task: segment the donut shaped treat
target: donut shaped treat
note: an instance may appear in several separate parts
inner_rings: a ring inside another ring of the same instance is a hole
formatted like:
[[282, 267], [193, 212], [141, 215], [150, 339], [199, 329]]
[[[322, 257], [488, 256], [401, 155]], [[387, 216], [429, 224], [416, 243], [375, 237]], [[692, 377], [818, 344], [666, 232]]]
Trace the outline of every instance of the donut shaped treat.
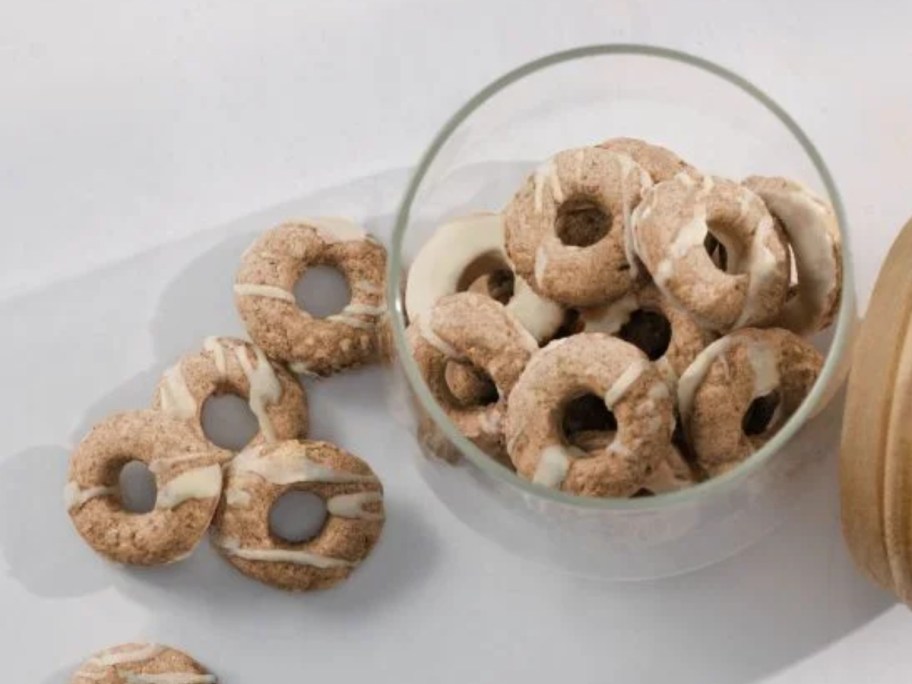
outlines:
[[[365, 559], [379, 539], [384, 521], [382, 485], [369, 466], [362, 460], [329, 443], [294, 440], [249, 448], [237, 455], [226, 471], [225, 495], [215, 520], [213, 541], [221, 554], [238, 570], [249, 577], [281, 589], [299, 591], [328, 588], [344, 580]], [[322, 528], [313, 539], [298, 543], [283, 540], [270, 531], [269, 516], [272, 505], [289, 491], [302, 491], [318, 495], [325, 503], [327, 516]]]
[[564, 312], [561, 306], [536, 294], [524, 279], [514, 274], [504, 248], [504, 224], [500, 213], [479, 213], [451, 221], [440, 226], [417, 254], [408, 272], [405, 300], [407, 313], [412, 320], [426, 315], [440, 297], [468, 289], [498, 299], [539, 342], [549, 340], [563, 322]]
[[620, 137], [607, 140], [599, 144], [598, 147], [613, 152], [629, 156], [647, 172], [654, 183], [664, 182], [673, 178], [680, 173], [697, 178], [701, 175], [697, 170], [670, 150], [663, 147], [633, 138]]
[[[68, 481], [64, 494], [68, 512], [79, 534], [98, 553], [115, 562], [136, 565], [157, 565], [179, 560], [190, 554], [205, 533], [215, 512], [222, 487], [222, 464], [231, 458], [231, 453], [213, 446], [187, 423], [155, 410], [145, 410], [113, 415], [95, 425], [71, 455]], [[135, 460], [143, 462], [154, 475], [157, 491], [155, 506], [151, 512], [140, 514], [123, 509], [118, 486], [120, 471], [128, 463]]]
[[245, 341], [227, 337], [210, 337], [205, 340], [201, 352], [182, 357], [179, 362], [165, 373], [156, 390], [153, 407], [189, 423], [203, 436], [202, 415], [205, 403], [211, 397], [232, 393], [246, 400], [260, 428], [248, 445], [307, 436], [308, 416], [306, 394], [298, 379], [284, 367], [269, 360], [261, 349]]
[[[499, 302], [475, 293], [463, 292], [441, 298], [427, 315], [414, 320], [406, 332], [413, 356], [432, 394], [459, 430], [483, 450], [498, 459], [506, 460], [502, 428], [506, 399], [530, 357], [538, 350], [538, 344], [528, 331]], [[466, 406], [454, 397], [446, 381], [447, 364], [452, 360], [470, 363], [476, 369], [483, 371], [492, 380], [498, 396], [491, 403]]]
[[760, 196], [773, 216], [777, 218], [789, 241], [794, 257], [798, 285], [793, 288], [775, 325], [802, 335], [812, 334], [831, 325], [837, 314], [841, 299], [843, 275], [842, 270], [842, 239], [835, 213], [829, 204], [798, 183], [784, 178], [752, 176], [746, 179], [743, 184]]
[[101, 651], [85, 661], [73, 675], [70, 684], [216, 684], [217, 678], [191, 657], [176, 649], [156, 644], [140, 643], [128, 643]]
[[[631, 239], [636, 253], [646, 266], [660, 290], [704, 326], [720, 332], [742, 327], [768, 324], [780, 314], [788, 292], [790, 271], [787, 245], [762, 201], [755, 193], [732, 181], [706, 176], [699, 180], [680, 173], [671, 180], [653, 186], [633, 214]], [[724, 248], [724, 271], [715, 264], [706, 249], [707, 240], [716, 239]]]
[[[674, 423], [672, 399], [668, 387], [643, 352], [622, 340], [598, 333], [582, 333], [551, 343], [532, 358], [510, 394], [505, 429], [508, 452], [520, 476], [542, 485], [581, 495], [626, 497], [637, 493], [669, 452]], [[562, 425], [566, 405], [588, 393], [601, 398], [618, 425], [610, 444], [590, 453], [579, 447], [568, 444]]]
[[625, 237], [631, 213], [652, 181], [646, 171], [628, 156], [595, 147], [563, 151], [551, 158], [529, 177], [505, 209], [506, 248], [517, 272], [541, 295], [570, 306], [593, 306], [616, 299], [628, 291], [635, 278], [633, 267], [628, 260]]
[[731, 333], [708, 346], [682, 375], [678, 385], [678, 404], [683, 427], [698, 465], [712, 477], [723, 473], [745, 460], [770, 439], [801, 404], [810, 391], [822, 368], [824, 358], [815, 348], [792, 332], [782, 329], [747, 329]]
[[[344, 219], [308, 219], [297, 222], [285, 223], [263, 234], [245, 252], [234, 286], [235, 302], [251, 339], [271, 357], [286, 362], [294, 372], [324, 376], [340, 370], [377, 360], [381, 354], [387, 318], [384, 291], [386, 252], [382, 245], [356, 225]], [[330, 266], [340, 270], [351, 290], [351, 301], [340, 313], [318, 319], [297, 306], [293, 288], [307, 268], [316, 265]]]
[[715, 335], [701, 326], [686, 312], [670, 303], [654, 285], [646, 285], [635, 289], [613, 303], [598, 307], [580, 310], [579, 326], [583, 332], [600, 332], [616, 336], [636, 346], [646, 354], [672, 389], [676, 386], [677, 379], [707, 345], [715, 339]]

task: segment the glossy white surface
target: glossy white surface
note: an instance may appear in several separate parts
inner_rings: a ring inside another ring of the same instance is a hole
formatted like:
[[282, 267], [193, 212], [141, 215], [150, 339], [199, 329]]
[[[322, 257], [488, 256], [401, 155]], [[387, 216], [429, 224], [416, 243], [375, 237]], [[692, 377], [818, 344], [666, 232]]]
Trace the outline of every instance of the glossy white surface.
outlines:
[[375, 408], [385, 400], [378, 371], [341, 376], [310, 391], [315, 435], [334, 439], [370, 460], [386, 483], [389, 519], [385, 538], [370, 561], [345, 587], [321, 595], [293, 597], [251, 584], [204, 548], [176, 568], [130, 573], [97, 561], [72, 533], [60, 501], [67, 451], [94, 421], [112, 409], [146, 405], [162, 370], [207, 335], [240, 332], [231, 302], [232, 266], [256, 225], [284, 217], [287, 208], [216, 232], [210, 229], [293, 197], [301, 211], [372, 219], [378, 231], [395, 209], [406, 172], [443, 120], [483, 84], [523, 61], [553, 50], [597, 41], [644, 41], [700, 53], [750, 78], [780, 102], [815, 140], [842, 190], [854, 238], [859, 295], [863, 305], [889, 242], [912, 211], [907, 170], [912, 134], [912, 87], [901, 66], [911, 58], [909, 3], [766, 2], [749, 12], [739, 3], [531, 2], [337, 2], [129, 4], [98, 0], [91, 3], [8, 3], [0, 7], [0, 202], [6, 214], [0, 258], [5, 441], [0, 460], [0, 596], [4, 670], [13, 681], [61, 684], [81, 657], [112, 643], [140, 639], [162, 640], [191, 651], [232, 684], [301, 674], [343, 681], [527, 682], [578, 681], [708, 682], [896, 682], [912, 673], [908, 644], [912, 618], [854, 572], [839, 533], [834, 467], [812, 487], [783, 528], [733, 560], [681, 578], [644, 584], [606, 584], [543, 571], [504, 554], [457, 522], [431, 495], [414, 470], [405, 433]]

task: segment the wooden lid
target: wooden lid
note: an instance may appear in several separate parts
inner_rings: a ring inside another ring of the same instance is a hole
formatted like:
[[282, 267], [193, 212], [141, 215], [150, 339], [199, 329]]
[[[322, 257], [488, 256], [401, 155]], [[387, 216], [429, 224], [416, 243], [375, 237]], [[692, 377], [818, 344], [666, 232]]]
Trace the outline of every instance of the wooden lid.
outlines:
[[896, 594], [906, 603], [912, 605], [912, 224], [911, 220], [903, 229], [891, 249], [878, 278], [854, 351], [843, 426], [840, 466], [843, 530], [855, 562], [878, 584]]

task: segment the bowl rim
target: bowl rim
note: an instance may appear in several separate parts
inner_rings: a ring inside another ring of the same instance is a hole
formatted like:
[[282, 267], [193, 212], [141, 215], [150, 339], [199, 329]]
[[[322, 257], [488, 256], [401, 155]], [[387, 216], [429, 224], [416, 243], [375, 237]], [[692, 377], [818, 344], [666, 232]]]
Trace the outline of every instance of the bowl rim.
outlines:
[[[472, 97], [446, 121], [423, 154], [409, 181], [398, 210], [387, 268], [386, 298], [392, 304], [391, 327], [395, 351], [409, 386], [437, 427], [471, 464], [486, 475], [529, 495], [580, 508], [626, 511], [655, 510], [698, 501], [724, 492], [751, 475], [783, 448], [812, 417], [835, 376], [841, 369], [855, 322], [855, 298], [851, 252], [843, 203], [831, 173], [814, 144], [793, 118], [767, 94], [745, 78], [707, 59], [669, 48], [633, 43], [589, 45], [552, 53], [523, 64], [491, 82]], [[746, 460], [725, 473], [692, 487], [651, 497], [629, 498], [599, 498], [582, 496], [543, 486], [520, 477], [485, 454], [462, 434], [434, 399], [410, 352], [406, 336], [404, 290], [400, 285], [403, 272], [402, 247], [412, 204], [428, 170], [439, 152], [459, 126], [488, 100], [517, 81], [544, 69], [571, 61], [604, 56], [639, 56], [668, 60], [696, 68], [722, 79], [748, 95], [774, 115], [797, 140], [817, 171], [829, 196], [842, 234], [843, 290], [834, 334], [820, 375], [802, 404], [773, 438]]]

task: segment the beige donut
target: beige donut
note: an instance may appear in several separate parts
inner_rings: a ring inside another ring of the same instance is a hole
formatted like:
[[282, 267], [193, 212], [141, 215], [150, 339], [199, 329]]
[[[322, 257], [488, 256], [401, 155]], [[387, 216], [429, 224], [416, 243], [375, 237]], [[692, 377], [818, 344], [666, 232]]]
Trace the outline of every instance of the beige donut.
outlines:
[[[365, 559], [379, 539], [384, 522], [383, 491], [380, 481], [364, 461], [327, 442], [290, 440], [251, 448], [239, 453], [226, 470], [225, 494], [213, 525], [213, 540], [220, 553], [237, 569], [249, 577], [281, 589], [300, 591], [328, 588], [344, 580]], [[320, 497], [326, 505], [327, 517], [323, 527], [313, 539], [298, 543], [285, 541], [270, 532], [269, 515], [274, 503], [288, 491], [310, 492]]]
[[[664, 294], [687, 311], [705, 327], [724, 332], [733, 328], [768, 324], [780, 314], [788, 292], [790, 269], [787, 245], [761, 199], [747, 188], [726, 179], [704, 176], [701, 182], [683, 173], [673, 179], [653, 186], [633, 214], [631, 239], [636, 252]], [[723, 272], [713, 262], [703, 245], [711, 234], [727, 249], [728, 272]]]
[[760, 196], [773, 216], [777, 218], [789, 241], [795, 260], [797, 284], [784, 306], [781, 314], [774, 324], [802, 335], [811, 334], [830, 326], [837, 315], [841, 299], [843, 274], [842, 263], [842, 239], [835, 213], [830, 205], [797, 182], [783, 178], [751, 176], [742, 183]]
[[563, 151], [551, 158], [529, 177], [505, 209], [506, 248], [517, 272], [541, 295], [571, 306], [594, 306], [617, 298], [629, 291], [635, 275], [627, 256], [625, 236], [631, 213], [651, 183], [649, 175], [627, 155], [593, 147]]
[[406, 311], [412, 320], [426, 315], [439, 298], [467, 289], [498, 298], [539, 342], [549, 340], [563, 322], [564, 312], [561, 306], [536, 294], [522, 277], [514, 276], [511, 289], [505, 288], [501, 282], [498, 291], [491, 291], [491, 271], [513, 272], [504, 249], [504, 221], [499, 213], [479, 213], [453, 220], [440, 226], [422, 247], [409, 268], [405, 297]]
[[678, 405], [684, 430], [698, 464], [711, 476], [721, 474], [745, 460], [770, 439], [798, 408], [810, 391], [822, 368], [824, 358], [816, 349], [792, 332], [782, 329], [748, 329], [731, 333], [708, 346], [682, 375], [678, 385]]
[[[294, 372], [324, 376], [343, 369], [377, 360], [381, 354], [382, 340], [387, 321], [384, 293], [386, 249], [356, 225], [344, 219], [307, 219], [283, 224], [259, 237], [244, 254], [234, 287], [236, 305], [252, 340], [271, 357], [287, 363]], [[309, 266], [330, 265], [343, 273], [351, 291], [351, 301], [341, 312], [321, 319], [298, 308], [293, 291], [296, 282]]]
[[[667, 385], [643, 353], [632, 345], [601, 333], [583, 333], [552, 342], [533, 357], [510, 393], [505, 428], [508, 452], [519, 474], [535, 483], [580, 495], [626, 497], [637, 493], [668, 453], [674, 424], [673, 403]], [[616, 435], [609, 445], [592, 453], [568, 444], [562, 428], [563, 409], [572, 400], [587, 393], [602, 397], [606, 406], [615, 416], [617, 423]]]
[[271, 362], [261, 349], [240, 339], [225, 337], [209, 337], [204, 341], [203, 348], [199, 353], [187, 355], [165, 373], [156, 390], [153, 407], [163, 411], [176, 418], [188, 421], [203, 437], [202, 416], [205, 403], [210, 397], [225, 394], [234, 394], [247, 400], [253, 414], [257, 419], [260, 429], [247, 446], [256, 444], [306, 436], [308, 425], [307, 401], [304, 390], [297, 378], [281, 365]]
[[660, 146], [648, 143], [640, 139], [622, 137], [606, 140], [597, 147], [629, 156], [647, 172], [655, 183], [663, 182], [671, 179], [681, 172], [698, 178], [701, 174], [697, 170], [670, 150]]
[[70, 684], [216, 684], [217, 678], [190, 656], [176, 649], [157, 644], [143, 643], [128, 643], [103, 650], [85, 661], [73, 675]]
[[[66, 506], [73, 523], [80, 535], [98, 553], [115, 562], [136, 565], [156, 565], [178, 561], [191, 553], [205, 533], [215, 512], [222, 489], [222, 464], [231, 458], [232, 453], [214, 447], [187, 423], [155, 410], [145, 410], [113, 415], [95, 425], [71, 455], [68, 483], [64, 492]], [[154, 476], [157, 488], [155, 507], [149, 513], [137, 514], [123, 508], [119, 491], [119, 478], [122, 468], [134, 459], [146, 464]]]
[[[502, 305], [490, 298], [474, 293], [465, 292], [444, 297], [432, 308], [429, 315], [413, 321], [406, 333], [414, 358], [432, 394], [459, 430], [482, 450], [496, 458], [505, 460], [502, 420], [505, 412], [506, 398], [529, 359], [538, 349], [537, 342]], [[496, 386], [499, 397], [495, 402], [485, 405], [464, 406], [453, 397], [445, 378], [447, 362], [451, 360], [466, 361], [486, 372]]]
[[584, 332], [600, 332], [619, 337], [641, 349], [655, 364], [657, 369], [673, 390], [676, 385], [677, 379], [707, 345], [715, 339], [715, 335], [701, 326], [686, 312], [672, 305], [653, 284], [635, 289], [615, 302], [599, 307], [580, 310], [580, 321]]

